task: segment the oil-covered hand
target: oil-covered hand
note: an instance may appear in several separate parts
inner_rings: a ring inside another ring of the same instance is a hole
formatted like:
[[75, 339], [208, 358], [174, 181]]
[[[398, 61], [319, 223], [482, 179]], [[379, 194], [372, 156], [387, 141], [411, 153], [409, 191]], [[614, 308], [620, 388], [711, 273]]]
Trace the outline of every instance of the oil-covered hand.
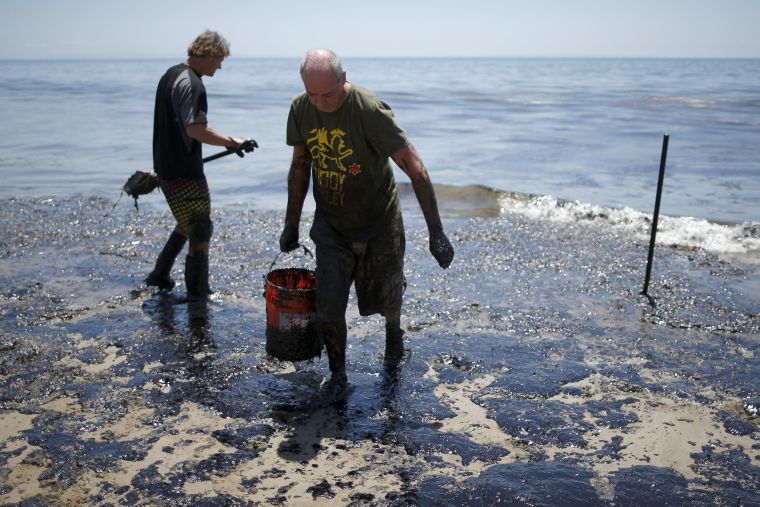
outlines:
[[279, 239], [280, 248], [281, 252], [289, 252], [295, 249], [299, 246], [299, 233], [298, 226], [288, 223], [286, 223]]
[[445, 269], [450, 265], [454, 257], [454, 249], [446, 235], [441, 230], [440, 232], [434, 233], [430, 235], [429, 244], [430, 251], [441, 267]]
[[244, 153], [249, 153], [255, 150], [254, 149], [259, 147], [256, 141], [250, 138], [246, 138], [232, 137], [231, 139], [236, 143], [235, 146], [227, 148], [231, 151], [235, 151], [240, 158], [244, 157]]
[[254, 149], [259, 147], [257, 143], [254, 139], [246, 138], [238, 147], [238, 151], [249, 153], [254, 151]]

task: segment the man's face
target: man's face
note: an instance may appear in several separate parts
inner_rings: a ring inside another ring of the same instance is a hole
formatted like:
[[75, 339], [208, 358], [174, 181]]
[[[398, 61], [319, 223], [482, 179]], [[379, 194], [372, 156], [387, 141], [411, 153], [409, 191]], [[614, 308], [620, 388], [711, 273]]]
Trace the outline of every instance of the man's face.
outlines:
[[337, 80], [333, 72], [312, 72], [304, 73], [303, 80], [306, 92], [311, 103], [318, 111], [331, 113], [336, 111], [340, 108], [347, 97], [345, 73]]
[[210, 76], [214, 75], [216, 71], [222, 68], [222, 63], [225, 57], [212, 57], [203, 57], [200, 59], [202, 63], [202, 75]]

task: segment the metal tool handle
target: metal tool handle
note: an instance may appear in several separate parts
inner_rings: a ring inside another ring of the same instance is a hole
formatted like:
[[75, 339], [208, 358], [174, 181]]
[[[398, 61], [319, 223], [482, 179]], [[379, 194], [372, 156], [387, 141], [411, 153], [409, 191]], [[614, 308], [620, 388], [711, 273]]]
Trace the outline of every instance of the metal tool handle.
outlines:
[[247, 139], [240, 144], [237, 149], [229, 149], [209, 156], [202, 159], [204, 163], [212, 161], [226, 156], [235, 153], [240, 157], [244, 157], [244, 152], [247, 153], [253, 152], [255, 148], [258, 148], [258, 145], [255, 140], [251, 139]]
[[[300, 243], [297, 245], [302, 248], [304, 252], [304, 254], [307, 254], [315, 261], [314, 255], [312, 253], [306, 246]], [[284, 252], [280, 251], [276, 256], [272, 262], [270, 266], [269, 271], [272, 271], [272, 269], [276, 263], [279, 257], [284, 253], [291, 253], [289, 252]]]

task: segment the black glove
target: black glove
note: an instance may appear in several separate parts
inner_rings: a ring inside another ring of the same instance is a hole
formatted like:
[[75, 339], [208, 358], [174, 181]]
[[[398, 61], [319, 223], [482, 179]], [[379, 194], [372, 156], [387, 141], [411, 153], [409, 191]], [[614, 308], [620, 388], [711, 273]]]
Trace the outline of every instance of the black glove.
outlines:
[[245, 139], [237, 138], [233, 137], [232, 140], [236, 142], [237, 146], [231, 149], [231, 151], [235, 151], [238, 156], [242, 158], [244, 157], [244, 152], [249, 153], [255, 150], [253, 149], [259, 147], [255, 140], [251, 139]]
[[280, 248], [281, 252], [289, 252], [295, 249], [299, 246], [299, 233], [298, 226], [288, 223], [286, 223], [279, 239]]
[[447, 237], [442, 231], [430, 235], [429, 244], [430, 251], [441, 267], [445, 269], [450, 265], [454, 257], [454, 249]]

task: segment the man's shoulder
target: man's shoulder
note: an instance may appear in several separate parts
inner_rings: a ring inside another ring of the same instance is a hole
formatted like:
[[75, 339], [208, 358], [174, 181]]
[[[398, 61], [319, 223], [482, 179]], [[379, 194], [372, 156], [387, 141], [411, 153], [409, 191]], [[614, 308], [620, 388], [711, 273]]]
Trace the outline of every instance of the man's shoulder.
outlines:
[[204, 85], [201, 80], [194, 72], [190, 72], [190, 67], [185, 64], [180, 63], [173, 66], [166, 70], [160, 81], [165, 87], [171, 90], [175, 90], [178, 88], [188, 88], [188, 89]]
[[367, 88], [357, 84], [351, 83], [351, 88], [350, 97], [355, 104], [362, 109], [367, 110], [379, 109], [382, 110], [391, 110], [390, 106], [373, 92]]
[[379, 100], [375, 93], [363, 86], [352, 82], [350, 85], [350, 93], [356, 100], [367, 101], [375, 101]]
[[179, 63], [174, 65], [173, 65], [166, 70], [163, 76], [165, 78], [171, 78], [176, 79], [176, 77], [189, 70], [189, 66], [183, 63]]

